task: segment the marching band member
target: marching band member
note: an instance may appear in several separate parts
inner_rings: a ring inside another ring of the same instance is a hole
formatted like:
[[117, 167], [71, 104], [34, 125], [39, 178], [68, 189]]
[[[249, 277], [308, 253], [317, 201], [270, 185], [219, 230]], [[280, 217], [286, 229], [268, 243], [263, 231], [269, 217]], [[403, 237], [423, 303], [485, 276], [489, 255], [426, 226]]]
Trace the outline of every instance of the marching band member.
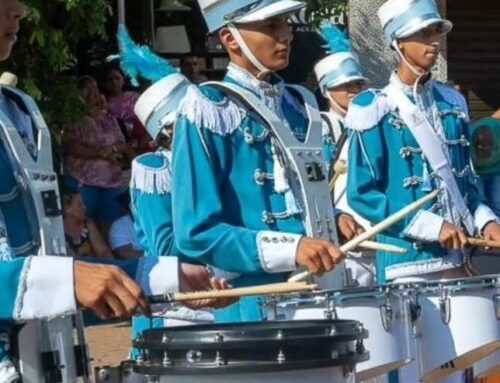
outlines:
[[[171, 189], [172, 185], [171, 168], [171, 147], [173, 136], [173, 126], [177, 116], [177, 111], [189, 87], [194, 86], [165, 60], [154, 54], [148, 47], [135, 45], [124, 26], [120, 25], [118, 34], [121, 64], [125, 73], [131, 77], [132, 82], [136, 84], [138, 75], [154, 82], [139, 98], [135, 106], [135, 113], [152, 138], [157, 142], [159, 148], [156, 152], [143, 154], [133, 160], [130, 189], [131, 195], [131, 208], [134, 218], [134, 226], [138, 240], [145, 252], [145, 256], [153, 257], [166, 256], [182, 256], [174, 244], [173, 235]], [[195, 310], [185, 307], [179, 307], [157, 314], [152, 327], [161, 327], [213, 322], [213, 316], [211, 312], [203, 310]], [[189, 265], [193, 289], [201, 291], [211, 288], [219, 289], [228, 287], [225, 280], [216, 280], [216, 286], [209, 285], [210, 273], [204, 265]], [[133, 335], [134, 339], [142, 330], [150, 327], [149, 317], [133, 317]], [[203, 306], [203, 302], [196, 302], [190, 307], [195, 308]]]
[[[175, 130], [173, 152], [173, 177], [172, 188], [174, 241], [183, 255], [224, 270], [242, 274], [231, 282], [235, 287], [281, 282], [300, 265], [319, 275], [331, 270], [344, 259], [337, 246], [328, 241], [306, 237], [300, 207], [275, 148], [270, 130], [253, 116], [250, 109], [212, 86], [206, 85], [199, 88], [190, 88], [181, 107]], [[252, 93], [269, 109], [286, 123], [297, 139], [305, 140], [308, 124], [300, 98], [286, 87], [282, 79], [273, 72], [287, 68], [292, 38], [287, 16], [303, 7], [304, 3], [293, 0], [272, 0], [261, 2], [253, 0], [201, 0], [200, 5], [210, 32], [217, 33], [231, 60], [223, 83], [228, 83]], [[216, 311], [216, 321], [245, 321], [261, 319], [258, 298], [245, 298], [226, 309]], [[350, 216], [343, 214], [336, 219], [349, 221], [349, 227], [357, 228]]]
[[[348, 176], [348, 200], [351, 207], [370, 222], [379, 222], [394, 212], [436, 188], [444, 190], [433, 205], [419, 211], [379, 236], [379, 241], [409, 249], [405, 256], [377, 252], [377, 278], [378, 282], [412, 280], [422, 281], [466, 276], [465, 257], [466, 236], [481, 235], [488, 239], [500, 240], [500, 227], [497, 216], [484, 204], [477, 191], [470, 166], [468, 113], [462, 96], [452, 88], [433, 80], [430, 72], [438, 57], [441, 37], [452, 29], [451, 21], [442, 19], [434, 0], [388, 0], [378, 11], [387, 44], [398, 53], [400, 62], [387, 87], [381, 90], [367, 90], [353, 100], [346, 119], [347, 126], [352, 129]], [[400, 378], [405, 382], [416, 382], [420, 379], [415, 376]]]
[[[324, 120], [323, 131], [323, 136], [326, 164], [331, 176], [335, 173], [334, 166], [339, 160], [343, 166], [347, 166], [348, 139], [344, 121], [350, 102], [354, 96], [364, 90], [367, 80], [363, 75], [358, 59], [351, 51], [351, 46], [349, 41], [343, 33], [335, 26], [325, 22], [320, 28], [320, 34], [326, 44], [328, 56], [319, 61], [315, 66], [315, 72], [321, 93], [327, 100], [330, 108], [328, 112], [321, 112]], [[352, 257], [345, 260], [346, 268], [350, 270], [351, 276], [361, 286], [373, 285], [375, 269], [373, 252], [367, 251], [356, 254]], [[353, 216], [355, 220], [367, 228], [370, 224], [358, 215], [348, 206], [346, 194], [346, 186], [347, 180], [345, 175], [339, 175], [334, 186], [334, 201], [335, 207]]]
[[[6, 130], [2, 129], [2, 139], [0, 143], [0, 173], [2, 181], [0, 185], [0, 288], [2, 295], [0, 302], [0, 320], [10, 331], [13, 321], [28, 321], [34, 319], [49, 318], [76, 313], [78, 307], [88, 308], [104, 319], [130, 317], [138, 309], [149, 316], [150, 309], [145, 296], [177, 291], [181, 288], [190, 289], [186, 280], [191, 277], [185, 268], [180, 267], [176, 257], [148, 258], [133, 261], [93, 260], [85, 257], [85, 261], [57, 255], [38, 256], [40, 244], [37, 238], [37, 214], [28, 200], [24, 184], [15, 174], [14, 169], [23, 167], [12, 154], [15, 149], [6, 137]], [[30, 97], [16, 89], [2, 85], [0, 89], [0, 122], [5, 128], [13, 127], [21, 145], [35, 158], [51, 148], [37, 148], [33, 131], [34, 115], [41, 126], [41, 115]], [[17, 0], [5, 0], [0, 2], [0, 60], [7, 60], [16, 40], [20, 21], [25, 13], [24, 6]], [[14, 382], [20, 378], [10, 360], [7, 350], [4, 346], [0, 351], [0, 382]], [[2, 343], [8, 339], [3, 335]], [[34, 110], [27, 110], [27, 105]], [[65, 237], [62, 230], [60, 236]]]

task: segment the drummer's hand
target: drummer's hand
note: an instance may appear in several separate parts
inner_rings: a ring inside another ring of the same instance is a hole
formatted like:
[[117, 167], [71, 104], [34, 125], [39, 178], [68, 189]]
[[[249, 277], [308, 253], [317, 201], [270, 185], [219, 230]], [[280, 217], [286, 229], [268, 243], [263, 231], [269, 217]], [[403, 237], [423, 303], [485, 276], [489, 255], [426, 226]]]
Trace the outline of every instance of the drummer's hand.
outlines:
[[483, 235], [484, 239], [494, 241], [500, 241], [500, 224], [496, 222], [490, 222], [484, 227], [483, 231]]
[[345, 242], [351, 240], [358, 235], [362, 234], [364, 231], [363, 227], [350, 215], [345, 213], [342, 213], [337, 216], [337, 226], [341, 242]]
[[140, 287], [119, 268], [115, 266], [109, 265], [94, 264], [78, 261], [74, 261], [74, 279], [76, 300], [82, 307], [90, 309], [98, 316], [103, 319], [120, 318], [131, 317], [139, 308], [146, 316], [151, 314], [149, 305]]
[[461, 229], [454, 225], [446, 221], [444, 221], [443, 225], [440, 232], [439, 239], [440, 244], [445, 248], [453, 250], [457, 250], [462, 249], [467, 246], [468, 243], [467, 238]]
[[183, 292], [204, 291], [211, 288], [211, 274], [204, 265], [196, 265], [185, 263], [181, 263], [180, 266], [179, 275], [180, 291]]
[[[180, 267], [180, 292], [194, 292], [210, 290], [221, 290], [231, 288], [225, 279], [220, 279], [212, 278], [211, 273], [207, 270], [205, 266], [195, 265], [183, 263]], [[184, 305], [193, 309], [198, 309], [206, 307], [221, 308], [229, 305], [237, 301], [237, 299], [222, 298], [220, 299], [209, 299], [183, 302]]]
[[320, 276], [326, 272], [334, 269], [335, 265], [341, 262], [345, 259], [345, 255], [341, 253], [338, 247], [328, 241], [320, 239], [315, 239], [306, 237], [302, 237], [297, 250], [296, 261], [297, 264], [305, 267], [310, 272]]

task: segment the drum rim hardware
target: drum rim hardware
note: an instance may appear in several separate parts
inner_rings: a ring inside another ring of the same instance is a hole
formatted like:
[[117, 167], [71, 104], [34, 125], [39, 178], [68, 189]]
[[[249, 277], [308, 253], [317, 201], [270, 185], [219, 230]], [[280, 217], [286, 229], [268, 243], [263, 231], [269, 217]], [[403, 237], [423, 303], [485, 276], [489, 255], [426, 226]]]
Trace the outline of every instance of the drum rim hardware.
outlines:
[[[361, 323], [349, 320], [307, 320], [303, 321], [255, 322], [236, 324], [186, 326], [169, 329], [158, 329], [146, 330], [133, 343], [140, 351], [140, 356], [133, 367], [135, 372], [149, 376], [174, 375], [212, 375], [232, 373], [258, 373], [347, 366], [351, 368], [357, 363], [367, 360], [369, 356], [363, 345], [363, 339], [367, 337], [367, 332]], [[309, 359], [302, 357], [312, 350], [316, 353]], [[274, 358], [266, 359], [274, 354]]]

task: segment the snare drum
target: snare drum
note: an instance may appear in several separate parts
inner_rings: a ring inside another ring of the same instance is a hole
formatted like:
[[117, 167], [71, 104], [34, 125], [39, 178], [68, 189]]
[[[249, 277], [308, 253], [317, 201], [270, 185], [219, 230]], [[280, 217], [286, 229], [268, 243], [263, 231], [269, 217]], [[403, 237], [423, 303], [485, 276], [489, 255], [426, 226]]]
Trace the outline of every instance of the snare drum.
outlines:
[[[494, 275], [442, 281], [419, 283], [415, 285], [416, 304], [421, 308], [421, 314], [415, 325], [417, 337], [416, 341], [421, 369], [421, 381], [428, 382], [440, 379], [451, 373], [471, 367], [477, 362], [490, 354], [500, 347], [499, 329], [498, 322], [500, 318], [500, 275]], [[441, 368], [444, 364], [448, 368]]]
[[369, 335], [364, 345], [370, 354], [370, 359], [357, 365], [356, 370], [356, 381], [365, 381], [399, 368], [411, 362], [414, 356], [413, 349], [410, 345], [411, 331], [411, 321], [409, 315], [409, 298], [405, 290], [386, 286], [359, 288], [345, 290], [329, 291], [277, 298], [267, 302], [268, 318], [273, 319], [281, 319], [292, 320], [328, 318], [352, 319], [362, 322]]
[[308, 381], [319, 383], [354, 383], [354, 366], [368, 357], [364, 350], [363, 340], [366, 336], [366, 332], [358, 321], [347, 320], [312, 320], [308, 321], [274, 322], [260, 322], [229, 324], [218, 324], [146, 330], [133, 343], [141, 352], [133, 368], [135, 372], [145, 375], [153, 382], [186, 383], [219, 383], [224, 382], [253, 383], [257, 382], [282, 383], [301, 383]]

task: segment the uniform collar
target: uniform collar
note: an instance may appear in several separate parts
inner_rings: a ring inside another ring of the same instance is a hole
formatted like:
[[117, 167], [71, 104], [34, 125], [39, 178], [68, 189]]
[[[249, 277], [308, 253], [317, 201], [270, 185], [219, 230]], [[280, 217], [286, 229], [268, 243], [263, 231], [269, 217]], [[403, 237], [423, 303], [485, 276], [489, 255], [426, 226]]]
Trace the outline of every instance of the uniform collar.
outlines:
[[[395, 85], [407, 95], [413, 98], [413, 86], [403, 83], [400, 78], [396, 71], [394, 71], [391, 76], [390, 81], [390, 83]], [[424, 92], [427, 92], [431, 90], [433, 81], [432, 76], [431, 76], [427, 82], [423, 84], [419, 84], [417, 88], [417, 92], [420, 94]]]
[[285, 89], [285, 85], [283, 79], [279, 76], [273, 73], [271, 75], [271, 80], [268, 82], [259, 80], [245, 69], [230, 62], [225, 79], [225, 80], [240, 86], [250, 91], [260, 98], [266, 106], [278, 116], [283, 119], [282, 102]]
[[233, 82], [243, 87], [264, 98], [282, 98], [284, 87], [284, 82], [281, 77], [273, 73], [271, 75], [271, 80], [268, 82], [259, 80], [249, 72], [243, 68], [233, 63], [230, 63], [227, 70], [226, 80]]

